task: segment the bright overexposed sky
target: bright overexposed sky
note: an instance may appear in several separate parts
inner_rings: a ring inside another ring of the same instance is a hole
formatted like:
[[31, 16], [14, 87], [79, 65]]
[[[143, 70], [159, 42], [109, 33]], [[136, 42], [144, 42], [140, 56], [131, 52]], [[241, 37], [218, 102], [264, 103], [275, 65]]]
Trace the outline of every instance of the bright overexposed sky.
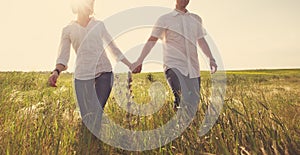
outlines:
[[[300, 38], [300, 0], [190, 0], [188, 10], [201, 16], [205, 28], [213, 39], [219, 50], [225, 69], [254, 69], [277, 68], [300, 68]], [[70, 7], [70, 0], [0, 0], [0, 39], [1, 43], [0, 52], [0, 71], [48, 71], [53, 70], [55, 63], [62, 28], [75, 18]], [[172, 9], [175, 5], [175, 0], [96, 0], [95, 7], [95, 17], [101, 20], [107, 19], [113, 15], [128, 9], [146, 6], [155, 6], [164, 7]], [[146, 41], [150, 34], [151, 28], [145, 28], [127, 33], [115, 40], [122, 51], [126, 51], [135, 48]], [[74, 59], [75, 55], [73, 52], [69, 64], [70, 68], [69, 71], [73, 71]], [[131, 22], [130, 18], [120, 19], [118, 24]]]

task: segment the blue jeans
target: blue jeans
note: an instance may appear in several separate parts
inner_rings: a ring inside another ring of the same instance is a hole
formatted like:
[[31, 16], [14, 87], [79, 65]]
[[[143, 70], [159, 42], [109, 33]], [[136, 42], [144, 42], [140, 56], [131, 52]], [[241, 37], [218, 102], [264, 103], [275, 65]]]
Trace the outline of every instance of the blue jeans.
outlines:
[[105, 106], [112, 89], [114, 76], [112, 72], [105, 72], [100, 75], [100, 76], [90, 80], [81, 80], [75, 79], [75, 88], [78, 106], [79, 106], [81, 116], [85, 124], [93, 124], [98, 125], [101, 120], [103, 112], [103, 110]]
[[[182, 101], [182, 97], [188, 102], [192, 102], [198, 104], [200, 99], [200, 85], [201, 81], [200, 77], [194, 78], [189, 78], [189, 76], [185, 76], [181, 73], [175, 68], [171, 68], [167, 70], [166, 69], [165, 73], [167, 80], [171, 88], [175, 98], [174, 105], [174, 107], [178, 107], [179, 105]], [[186, 87], [182, 88], [183, 84]]]

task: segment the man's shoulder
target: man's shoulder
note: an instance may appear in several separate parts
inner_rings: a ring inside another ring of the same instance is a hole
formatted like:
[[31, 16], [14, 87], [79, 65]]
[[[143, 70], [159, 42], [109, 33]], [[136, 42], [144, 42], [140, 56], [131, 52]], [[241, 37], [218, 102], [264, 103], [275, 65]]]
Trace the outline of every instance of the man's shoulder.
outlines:
[[197, 14], [193, 13], [189, 13], [192, 14], [190, 15], [196, 18], [202, 18]]
[[[170, 12], [160, 16], [159, 19], [164, 19], [168, 18], [175, 17], [177, 12], [174, 10]], [[197, 19], [201, 20], [201, 17], [197, 14], [190, 12], [189, 12], [191, 16]]]
[[191, 16], [195, 19], [200, 22], [202, 22], [202, 18], [198, 15], [194, 13], [190, 13]]
[[164, 14], [159, 17], [159, 19], [165, 19], [170, 18], [174, 15], [174, 11], [171, 11], [171, 12]]

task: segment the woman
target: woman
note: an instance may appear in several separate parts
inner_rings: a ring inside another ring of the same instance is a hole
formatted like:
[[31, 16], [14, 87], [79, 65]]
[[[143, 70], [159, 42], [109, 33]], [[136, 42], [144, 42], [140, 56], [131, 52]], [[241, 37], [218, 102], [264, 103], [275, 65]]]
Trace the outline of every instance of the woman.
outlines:
[[122, 53], [114, 43], [111, 37], [107, 31], [102, 21], [97, 20], [92, 16], [94, 11], [94, 0], [73, 0], [72, 5], [72, 10], [74, 14], [77, 14], [77, 20], [70, 23], [70, 24], [63, 28], [58, 57], [56, 61], [56, 67], [49, 78], [49, 82], [50, 86], [56, 87], [56, 83], [60, 73], [65, 70], [66, 70], [70, 55], [70, 46], [72, 45], [76, 53], [76, 66], [74, 74], [75, 78], [75, 87], [77, 98], [82, 116], [88, 113], [94, 107], [85, 108], [87, 103], [82, 103], [91, 93], [87, 91], [81, 91], [82, 87], [86, 87], [86, 81], [90, 81], [90, 82], [96, 90], [96, 94], [102, 108], [103, 109], [110, 94], [113, 82], [113, 78], [112, 67], [104, 48], [108, 47], [112, 55], [117, 61], [121, 61], [130, 68], [131, 64], [124, 56]]

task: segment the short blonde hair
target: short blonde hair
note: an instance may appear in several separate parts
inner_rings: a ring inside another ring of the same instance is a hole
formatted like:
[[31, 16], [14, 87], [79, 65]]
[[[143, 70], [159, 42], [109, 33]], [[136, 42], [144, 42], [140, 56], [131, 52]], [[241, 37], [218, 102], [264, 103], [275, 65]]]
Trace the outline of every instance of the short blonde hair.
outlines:
[[85, 8], [89, 9], [91, 10], [90, 15], [93, 14], [94, 10], [94, 4], [95, 0], [71, 0], [71, 5], [72, 11], [74, 14], [78, 14], [79, 10]]

